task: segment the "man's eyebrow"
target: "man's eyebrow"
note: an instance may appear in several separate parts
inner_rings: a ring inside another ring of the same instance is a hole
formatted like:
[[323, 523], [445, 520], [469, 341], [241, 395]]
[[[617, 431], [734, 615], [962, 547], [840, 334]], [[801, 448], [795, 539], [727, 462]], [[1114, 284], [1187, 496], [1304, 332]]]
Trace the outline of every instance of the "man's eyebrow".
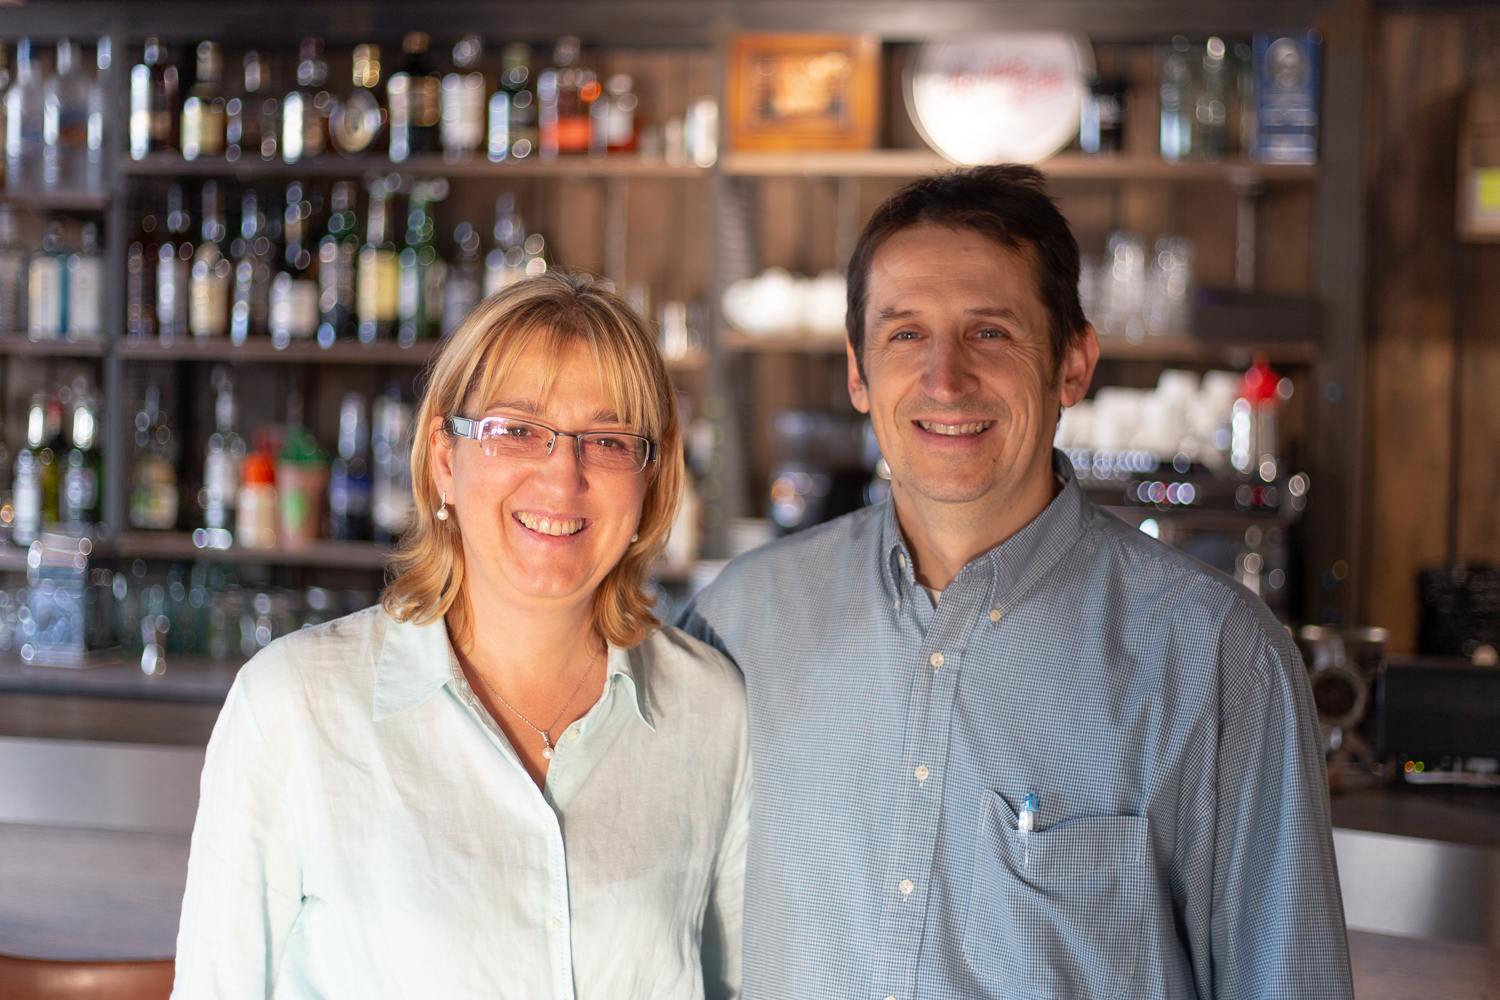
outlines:
[[[982, 307], [966, 311], [968, 316], [975, 317], [1001, 319], [1017, 323], [1021, 322], [1019, 315], [1009, 307]], [[900, 309], [892, 307], [885, 307], [877, 311], [876, 316], [877, 320], [881, 322], [896, 320], [905, 320], [919, 317], [920, 311], [911, 309]]]
[[918, 315], [917, 311], [908, 309], [898, 309], [891, 307], [885, 307], [877, 311], [877, 318], [881, 321], [910, 319]]

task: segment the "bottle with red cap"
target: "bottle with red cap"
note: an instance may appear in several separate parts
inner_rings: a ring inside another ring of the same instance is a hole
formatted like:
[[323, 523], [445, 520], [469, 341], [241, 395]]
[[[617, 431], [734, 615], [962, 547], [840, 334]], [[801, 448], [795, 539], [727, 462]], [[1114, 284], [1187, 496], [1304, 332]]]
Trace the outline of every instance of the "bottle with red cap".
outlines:
[[1281, 403], [1289, 394], [1289, 385], [1270, 367], [1265, 354], [1257, 354], [1252, 365], [1241, 381], [1238, 397], [1233, 404], [1230, 429], [1230, 462], [1237, 473], [1243, 477], [1270, 483], [1275, 481], [1280, 471], [1277, 428], [1277, 413]]
[[236, 540], [240, 546], [254, 548], [275, 548], [278, 543], [278, 501], [274, 460], [270, 440], [265, 428], [258, 428], [255, 435], [255, 450], [246, 455], [241, 470], [241, 478], [236, 515]]

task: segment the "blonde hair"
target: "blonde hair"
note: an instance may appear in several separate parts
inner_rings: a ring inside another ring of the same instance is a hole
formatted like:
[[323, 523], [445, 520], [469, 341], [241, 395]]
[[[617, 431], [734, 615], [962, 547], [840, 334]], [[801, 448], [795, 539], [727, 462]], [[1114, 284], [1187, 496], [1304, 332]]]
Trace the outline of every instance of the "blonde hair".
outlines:
[[414, 504], [413, 519], [392, 560], [393, 579], [382, 596], [383, 607], [396, 619], [424, 625], [445, 616], [456, 643], [467, 640], [471, 612], [464, 589], [465, 566], [459, 518], [437, 519], [440, 502], [431, 467], [435, 435], [451, 433], [434, 425], [450, 414], [476, 415], [495, 399], [522, 356], [536, 350], [544, 357], [543, 393], [550, 392], [569, 344], [583, 343], [595, 358], [606, 395], [626, 426], [658, 443], [658, 453], [649, 475], [636, 539], [599, 586], [593, 597], [592, 624], [600, 637], [619, 647], [635, 646], [660, 624], [651, 610], [654, 602], [645, 587], [650, 566], [663, 548], [678, 507], [684, 477], [681, 436], [674, 390], [655, 340], [643, 321], [620, 296], [586, 275], [551, 271], [509, 286], [482, 302], [449, 338], [429, 366], [427, 385], [415, 419], [411, 464]]

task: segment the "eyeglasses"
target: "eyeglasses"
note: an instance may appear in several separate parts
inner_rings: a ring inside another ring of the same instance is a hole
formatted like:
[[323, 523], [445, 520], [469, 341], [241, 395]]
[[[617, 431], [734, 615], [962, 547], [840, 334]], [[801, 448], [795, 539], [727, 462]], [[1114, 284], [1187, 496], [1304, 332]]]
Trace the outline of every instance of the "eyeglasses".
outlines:
[[534, 422], [505, 417], [466, 418], [459, 416], [448, 416], [444, 424], [451, 433], [477, 441], [487, 456], [519, 460], [541, 460], [551, 456], [558, 437], [573, 437], [579, 464], [596, 471], [631, 474], [638, 473], [656, 458], [657, 445], [648, 438], [627, 432], [606, 431], [562, 432]]

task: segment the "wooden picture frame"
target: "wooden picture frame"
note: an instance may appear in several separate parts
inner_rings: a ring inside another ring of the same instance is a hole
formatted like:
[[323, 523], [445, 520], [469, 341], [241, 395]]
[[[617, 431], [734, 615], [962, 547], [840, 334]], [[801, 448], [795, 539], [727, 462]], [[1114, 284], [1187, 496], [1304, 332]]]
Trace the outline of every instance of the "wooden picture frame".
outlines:
[[881, 57], [880, 41], [875, 35], [799, 34], [757, 34], [736, 37], [730, 46], [726, 85], [726, 128], [729, 148], [743, 150], [869, 149], [875, 146], [878, 134]]

